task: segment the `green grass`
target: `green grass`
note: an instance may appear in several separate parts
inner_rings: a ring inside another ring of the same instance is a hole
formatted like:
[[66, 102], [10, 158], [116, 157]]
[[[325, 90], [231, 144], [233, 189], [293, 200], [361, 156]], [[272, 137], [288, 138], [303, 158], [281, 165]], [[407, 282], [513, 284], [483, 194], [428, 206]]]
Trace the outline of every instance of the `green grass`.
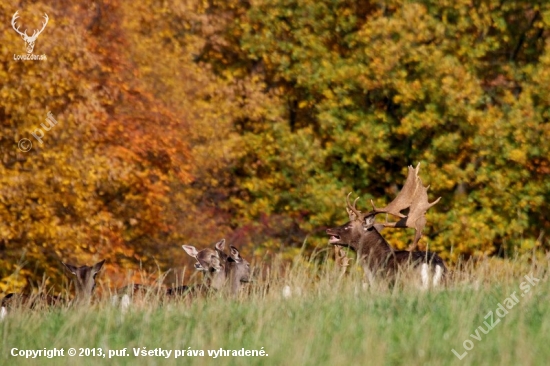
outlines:
[[[15, 310], [0, 326], [1, 345], [0, 364], [34, 365], [39, 364], [94, 365], [98, 364], [191, 365], [213, 364], [220, 365], [402, 365], [446, 365], [453, 364], [476, 365], [543, 365], [550, 359], [550, 292], [544, 268], [535, 269], [517, 264], [507, 266], [482, 264], [454, 279], [446, 288], [422, 292], [404, 280], [393, 287], [381, 286], [365, 290], [357, 273], [341, 277], [329, 268], [318, 272], [298, 263], [293, 267], [255, 284], [249, 294], [233, 299], [219, 295], [190, 302], [165, 302], [154, 299], [134, 304], [126, 314], [111, 306], [108, 300], [100, 301], [91, 307], [65, 307], [43, 311]], [[481, 340], [474, 340], [470, 335], [485, 321], [484, 316], [515, 291], [520, 300], [487, 335], [479, 332]], [[9, 355], [13, 347], [20, 349], [64, 348], [65, 357], [50, 359], [43, 357], [33, 360]], [[102, 348], [103, 352], [127, 348], [128, 356], [111, 358], [66, 356], [69, 347], [77, 348]], [[268, 357], [208, 357], [207, 349], [259, 350], [263, 347]], [[173, 350], [170, 358], [133, 356], [132, 348]], [[521, 283], [530, 272], [542, 280], [523, 297], [519, 297]], [[175, 350], [186, 350], [203, 350], [206, 356], [174, 358]], [[469, 338], [475, 346], [461, 361], [450, 350], [464, 353], [463, 342]], [[295, 290], [301, 288], [301, 296], [282, 297], [282, 288], [288, 284]]]

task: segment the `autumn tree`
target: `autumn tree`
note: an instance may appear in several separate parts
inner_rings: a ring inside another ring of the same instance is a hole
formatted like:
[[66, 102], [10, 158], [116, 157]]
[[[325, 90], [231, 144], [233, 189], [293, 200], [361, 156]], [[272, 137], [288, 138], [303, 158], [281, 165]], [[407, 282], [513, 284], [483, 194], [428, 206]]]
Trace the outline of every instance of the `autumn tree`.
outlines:
[[[156, 101], [135, 76], [133, 64], [126, 57], [125, 39], [120, 20], [123, 16], [118, 2], [102, 2], [89, 6], [70, 6], [61, 1], [53, 4], [36, 3], [20, 12], [23, 27], [31, 29], [45, 12], [50, 18], [46, 30], [38, 39], [35, 51], [48, 55], [46, 61], [14, 61], [12, 55], [23, 52], [21, 39], [8, 24], [3, 24], [2, 35], [4, 40], [0, 70], [2, 101], [0, 105], [2, 163], [0, 167], [0, 228], [2, 244], [0, 251], [0, 274], [3, 289], [24, 285], [27, 280], [39, 281], [44, 275], [58, 283], [61, 275], [59, 260], [87, 263], [106, 258], [108, 277], [118, 284], [125, 276], [124, 268], [156, 268], [155, 260], [171, 258], [160, 249], [168, 245], [179, 224], [165, 209], [173, 182], [189, 182], [189, 149], [185, 139], [178, 136], [187, 129], [186, 122]], [[18, 9], [11, 4], [2, 4], [0, 11], [6, 20]], [[34, 142], [29, 152], [19, 151], [17, 143], [22, 137]], [[58, 123], [47, 130], [46, 117], [49, 110]], [[35, 141], [30, 133], [41, 129], [44, 136], [41, 142]]]

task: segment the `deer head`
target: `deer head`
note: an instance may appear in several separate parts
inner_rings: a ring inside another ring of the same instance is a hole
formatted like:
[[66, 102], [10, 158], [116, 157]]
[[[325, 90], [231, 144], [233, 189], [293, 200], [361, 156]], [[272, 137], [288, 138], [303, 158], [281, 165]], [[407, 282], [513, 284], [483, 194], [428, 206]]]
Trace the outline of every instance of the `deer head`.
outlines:
[[[95, 287], [95, 278], [105, 261], [105, 259], [91, 267], [86, 266], [78, 267], [61, 262], [69, 271], [71, 273], [76, 276], [76, 280], [75, 284], [76, 290], [76, 296], [75, 301], [89, 300]], [[9, 293], [1, 300], [0, 317], [1, 322], [8, 314], [8, 307], [10, 307], [18, 304], [34, 308], [40, 304], [53, 305], [59, 305], [63, 300], [60, 296], [53, 296], [43, 293], [36, 295], [25, 293]]]
[[23, 32], [19, 31], [19, 27], [16, 27], [16, 20], [19, 18], [18, 11], [12, 16], [12, 21], [11, 23], [14, 30], [19, 34], [20, 34], [24, 41], [25, 41], [27, 53], [32, 53], [37, 38], [42, 32], [45, 28], [47, 24], [49, 19], [46, 13], [44, 15], [45, 22], [43, 24], [42, 29], [38, 30], [34, 30], [32, 36], [27, 36], [27, 29]]
[[210, 287], [216, 290], [220, 290], [229, 280], [231, 293], [237, 293], [241, 282], [248, 282], [250, 279], [250, 265], [245, 259], [241, 257], [239, 252], [235, 247], [231, 246], [229, 255], [225, 253], [225, 240], [223, 239], [215, 244], [215, 249], [208, 248], [198, 251], [194, 246], [186, 245], [182, 246], [186, 253], [197, 260], [195, 264], [195, 268], [200, 271], [204, 271], [207, 277]]
[[227, 260], [228, 268], [227, 266], [227, 271], [229, 275], [230, 283], [230, 289], [232, 294], [237, 294], [239, 290], [242, 283], [246, 283], [250, 281], [250, 277], [251, 273], [250, 266], [249, 262], [242, 258], [239, 252], [236, 247], [230, 246], [230, 254]]
[[190, 256], [196, 259], [197, 261], [194, 265], [195, 269], [199, 271], [208, 272], [219, 272], [221, 269], [221, 261], [218, 252], [214, 249], [207, 248], [199, 251], [193, 246], [189, 245], [182, 245], [182, 247], [186, 252]]
[[85, 265], [79, 267], [69, 264], [62, 262], [65, 267], [71, 274], [75, 276], [76, 280], [75, 279], [76, 299], [79, 300], [89, 300], [95, 288], [96, 284], [95, 280], [98, 273], [101, 269], [106, 260], [103, 260], [90, 267]]
[[[340, 227], [332, 229], [328, 229], [327, 232], [330, 236], [329, 242], [334, 245], [338, 244], [342, 245], [346, 244], [356, 250], [358, 249], [353, 244], [357, 242], [359, 238], [368, 233], [374, 231], [379, 232], [385, 227], [408, 228], [414, 228], [416, 232], [413, 243], [415, 248], [422, 235], [422, 231], [426, 224], [425, 214], [427, 210], [438, 202], [440, 198], [429, 204], [427, 193], [429, 186], [425, 187], [418, 175], [420, 163], [416, 168], [409, 166], [407, 179], [402, 189], [393, 201], [384, 208], [376, 208], [372, 199], [371, 202], [373, 209], [369, 212], [363, 213], [356, 208], [357, 198], [352, 205], [349, 200], [351, 193], [346, 197], [347, 209], [350, 221]], [[375, 223], [375, 216], [382, 213], [390, 214], [399, 218], [397, 222], [391, 222]], [[409, 211], [407, 215], [400, 213], [408, 207]]]
[[220, 258], [218, 247], [223, 248], [225, 240], [223, 239], [215, 245], [216, 249], [207, 248], [199, 251], [193, 246], [189, 245], [184, 245], [182, 246], [186, 253], [198, 261], [194, 264], [195, 269], [204, 273], [206, 281], [211, 288], [218, 290], [222, 288], [226, 280], [225, 266], [224, 265], [225, 261]]

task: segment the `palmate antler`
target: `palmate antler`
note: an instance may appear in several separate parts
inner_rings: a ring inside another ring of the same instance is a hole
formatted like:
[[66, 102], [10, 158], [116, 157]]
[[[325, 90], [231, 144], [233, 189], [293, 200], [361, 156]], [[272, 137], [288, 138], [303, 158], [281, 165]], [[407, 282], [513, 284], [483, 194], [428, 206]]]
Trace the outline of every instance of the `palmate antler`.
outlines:
[[[441, 196], [433, 202], [429, 204], [427, 192], [430, 186], [424, 187], [418, 175], [420, 164], [415, 168], [409, 165], [407, 179], [402, 189], [393, 201], [383, 208], [377, 208], [371, 199], [373, 210], [364, 214], [356, 208], [357, 198], [354, 202], [353, 207], [349, 202], [349, 193], [346, 200], [347, 204], [347, 210], [351, 220], [360, 220], [365, 222], [369, 217], [374, 224], [374, 217], [381, 213], [391, 214], [401, 219], [395, 222], [376, 223], [382, 227], [414, 228], [416, 232], [412, 247], [416, 246], [422, 235], [422, 231], [426, 224], [425, 214], [427, 210], [441, 200]], [[408, 215], [401, 214], [401, 211], [409, 208]]]

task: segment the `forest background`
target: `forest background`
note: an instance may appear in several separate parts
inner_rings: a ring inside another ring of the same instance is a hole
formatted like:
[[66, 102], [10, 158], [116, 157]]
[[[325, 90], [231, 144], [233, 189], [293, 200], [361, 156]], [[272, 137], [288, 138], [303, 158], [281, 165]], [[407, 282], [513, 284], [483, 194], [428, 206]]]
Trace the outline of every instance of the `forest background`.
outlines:
[[[272, 0], [242, 1], [48, 1], [20, 2], [9, 0], [0, 3], [0, 291], [9, 291], [48, 278], [48, 283], [58, 284], [63, 276], [60, 261], [88, 265], [105, 258], [107, 275], [114, 286], [123, 284], [129, 271], [179, 271], [191, 263], [180, 244], [205, 247], [224, 237], [250, 259], [293, 258], [298, 254], [328, 247], [325, 228], [346, 222], [345, 196], [349, 191], [360, 197], [358, 207], [368, 210], [370, 198], [380, 207], [392, 199], [405, 180], [407, 165], [420, 163], [423, 182], [430, 185], [429, 199], [442, 198], [428, 213], [428, 223], [420, 247], [437, 252], [451, 265], [462, 258], [544, 256], [549, 249], [550, 209], [550, 4], [541, 1], [459, 0], [408, 1]], [[18, 61], [14, 55], [26, 54], [23, 41], [10, 24], [16, 10], [21, 31], [40, 29], [46, 12], [50, 20], [36, 42], [34, 54], [48, 56], [44, 61]], [[387, 229], [383, 233], [394, 247], [406, 248], [413, 238], [412, 232]], [[34, 144], [24, 153], [17, 145], [25, 137]], [[43, 133], [42, 144], [31, 135], [39, 128]], [[49, 111], [58, 124], [45, 122]]]

